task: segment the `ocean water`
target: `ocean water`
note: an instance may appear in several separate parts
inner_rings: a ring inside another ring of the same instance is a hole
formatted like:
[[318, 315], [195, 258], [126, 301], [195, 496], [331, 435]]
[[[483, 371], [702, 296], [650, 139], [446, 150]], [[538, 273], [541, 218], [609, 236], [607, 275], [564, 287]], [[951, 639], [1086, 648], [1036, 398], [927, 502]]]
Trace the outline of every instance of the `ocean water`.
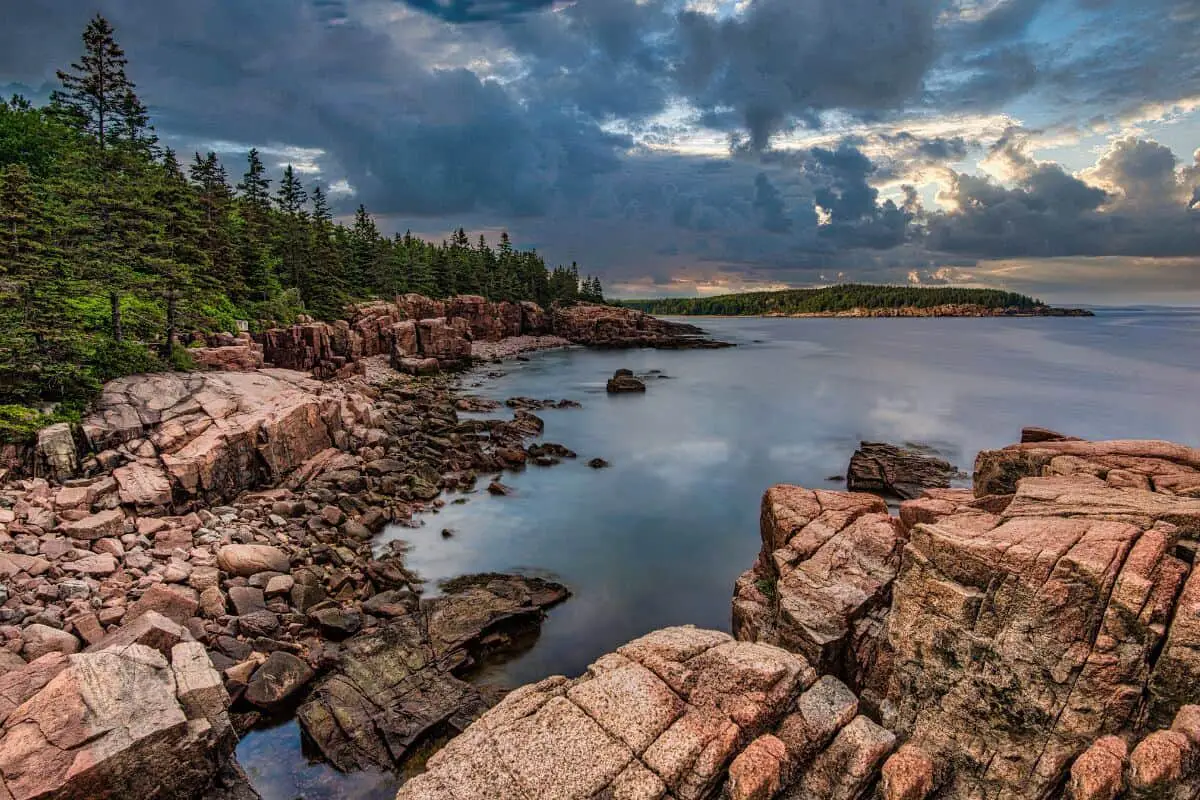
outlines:
[[[551, 612], [534, 647], [508, 662], [483, 669], [477, 680], [513, 686], [555, 674], [578, 675], [594, 658], [652, 629], [683, 623], [728, 630], [733, 582], [759, 552], [758, 511], [762, 491], [776, 482], [834, 489], [860, 439], [927, 444], [969, 473], [976, 451], [1015, 442], [1023, 425], [1038, 425], [1089, 438], [1161, 438], [1200, 445], [1200, 311], [1103, 310], [1093, 319], [695, 319], [714, 336], [739, 344], [732, 350], [603, 352], [574, 349], [533, 354], [528, 362], [504, 364], [499, 377], [467, 376], [463, 383], [477, 394], [501, 400], [518, 395], [580, 401], [583, 409], [538, 411], [546, 423], [544, 438], [577, 451], [579, 460], [504, 476], [515, 495], [495, 498], [482, 490], [462, 496], [416, 529], [391, 527], [382, 538], [402, 538], [412, 546], [408, 562], [436, 590], [437, 580], [479, 571], [518, 571], [553, 576], [569, 585], [575, 596]], [[294, 722], [245, 737], [238, 756], [264, 798], [390, 797], [401, 779], [390, 776], [342, 776], [306, 760]], [[646, 395], [607, 396], [604, 386], [614, 370], [624, 367], [649, 376]], [[596, 456], [611, 462], [610, 469], [592, 470], [585, 463]]]

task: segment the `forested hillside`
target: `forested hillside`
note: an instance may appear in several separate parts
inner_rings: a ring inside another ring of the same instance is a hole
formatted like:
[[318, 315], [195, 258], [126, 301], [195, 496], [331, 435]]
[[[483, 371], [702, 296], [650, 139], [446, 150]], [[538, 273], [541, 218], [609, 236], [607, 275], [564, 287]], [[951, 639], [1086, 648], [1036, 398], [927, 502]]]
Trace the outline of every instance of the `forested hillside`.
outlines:
[[[497, 300], [533, 300], [541, 304], [603, 299], [598, 278], [580, 279], [576, 265], [549, 270], [538, 253], [517, 251], [505, 233], [494, 247], [459, 230], [448, 241], [428, 242], [409, 235], [384, 237], [361, 205], [351, 225], [335, 222], [325, 188], [305, 184], [290, 165], [274, 176], [254, 149], [244, 164], [224, 165], [213, 152], [182, 156], [160, 145], [109, 23], [97, 16], [84, 32], [82, 59], [59, 73], [61, 86], [44, 108], [19, 97], [0, 102], [0, 403], [34, 405], [50, 401], [82, 401], [107, 379], [132, 372], [188, 363], [185, 349], [174, 345], [181, 330], [235, 330], [239, 318], [260, 325], [291, 322], [301, 312], [320, 318], [337, 317], [347, 301], [413, 291], [437, 297], [471, 292]], [[0, 426], [30, 422], [32, 417], [19, 408], [0, 409]]]
[[723, 295], [704, 298], [671, 298], [625, 301], [621, 304], [656, 314], [681, 315], [721, 315], [814, 314], [842, 312], [857, 309], [889, 309], [910, 308], [923, 309], [952, 305], [966, 305], [992, 309], [1009, 308], [1029, 311], [1045, 307], [1040, 301], [1024, 295], [1000, 290], [846, 284], [832, 287]]

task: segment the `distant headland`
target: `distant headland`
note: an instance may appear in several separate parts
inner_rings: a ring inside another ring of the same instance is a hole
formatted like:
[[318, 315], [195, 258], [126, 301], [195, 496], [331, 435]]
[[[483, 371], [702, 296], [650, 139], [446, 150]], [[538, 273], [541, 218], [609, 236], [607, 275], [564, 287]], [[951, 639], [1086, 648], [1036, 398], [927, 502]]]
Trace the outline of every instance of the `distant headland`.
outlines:
[[621, 305], [659, 315], [704, 316], [841, 317], [966, 317], [1045, 316], [1090, 317], [1094, 314], [1086, 309], [1052, 307], [1035, 298], [1017, 293], [991, 289], [978, 289], [847, 284], [821, 288], [742, 293], [700, 298], [668, 298], [622, 301]]

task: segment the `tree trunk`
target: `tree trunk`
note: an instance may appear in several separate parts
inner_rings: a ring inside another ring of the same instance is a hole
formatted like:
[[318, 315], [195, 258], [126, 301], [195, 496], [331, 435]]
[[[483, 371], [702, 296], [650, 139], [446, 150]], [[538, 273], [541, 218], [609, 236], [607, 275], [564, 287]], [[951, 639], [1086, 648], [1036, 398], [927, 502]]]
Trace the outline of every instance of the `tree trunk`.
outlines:
[[176, 292], [172, 289], [167, 291], [166, 298], [167, 303], [166, 310], [166, 333], [163, 356], [169, 360], [173, 354], [176, 338], [177, 300]]
[[119, 342], [123, 341], [123, 336], [122, 321], [120, 305], [120, 295], [115, 292], [111, 292], [109, 296], [111, 308], [112, 334], [114, 341]]

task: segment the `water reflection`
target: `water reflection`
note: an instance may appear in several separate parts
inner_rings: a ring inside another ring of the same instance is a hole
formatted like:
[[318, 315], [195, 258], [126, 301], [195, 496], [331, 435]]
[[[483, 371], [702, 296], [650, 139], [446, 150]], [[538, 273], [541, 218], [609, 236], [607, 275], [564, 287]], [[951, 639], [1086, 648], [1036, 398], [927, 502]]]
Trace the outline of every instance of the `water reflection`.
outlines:
[[[736, 350], [683, 352], [548, 352], [503, 368], [504, 376], [482, 383], [479, 393], [500, 400], [515, 396], [578, 400], [583, 410], [544, 410], [545, 440], [566, 444], [580, 459], [504, 477], [517, 493], [509, 498], [474, 492], [414, 529], [392, 528], [384, 535], [410, 541], [409, 564], [430, 582], [478, 571], [543, 571], [570, 585], [575, 596], [551, 612], [536, 646], [511, 662], [482, 669], [485, 680], [515, 685], [555, 674], [577, 674], [599, 655], [651, 629], [684, 622], [727, 630], [733, 581], [756, 557], [758, 504], [763, 489], [777, 481], [835, 488], [859, 439], [926, 443], [968, 471], [976, 451], [1013, 442], [1022, 425], [1037, 424], [1092, 438], [1153, 437], [1195, 443], [1200, 437], [1194, 399], [1200, 387], [1200, 314], [1112, 313], [1089, 319], [705, 320], [713, 334], [744, 344]], [[294, 724], [252, 736], [238, 752], [265, 797], [373, 797], [380, 776], [340, 777], [302, 763]], [[642, 374], [658, 369], [671, 378], [651, 381], [646, 395], [607, 397], [603, 382], [620, 366]], [[591, 470], [585, 463], [596, 456], [611, 462], [611, 469]]]

